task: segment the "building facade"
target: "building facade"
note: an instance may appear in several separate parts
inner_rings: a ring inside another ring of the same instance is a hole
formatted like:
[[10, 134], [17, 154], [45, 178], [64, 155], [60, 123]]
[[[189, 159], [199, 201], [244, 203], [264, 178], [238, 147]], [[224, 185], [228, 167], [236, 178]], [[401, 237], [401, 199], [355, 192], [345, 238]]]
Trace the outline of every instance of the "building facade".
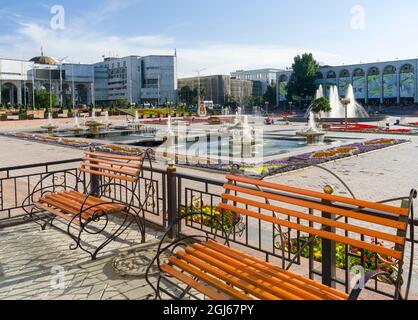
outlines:
[[[337, 66], [324, 66], [319, 69], [317, 76], [316, 85], [322, 85], [326, 91], [332, 86], [337, 86], [339, 93], [341, 97], [345, 96], [349, 83], [353, 86], [355, 97], [360, 103], [368, 105], [378, 105], [384, 104], [388, 105], [401, 104], [407, 105], [408, 104], [418, 103], [418, 79], [417, 75], [418, 63], [418, 59], [411, 59], [372, 63]], [[292, 73], [291, 71], [283, 71], [277, 73], [278, 93], [281, 101], [286, 101], [286, 87]]]
[[42, 55], [28, 61], [24, 60], [0, 59], [0, 105], [31, 105], [36, 104], [36, 90], [45, 89], [57, 97], [58, 101], [62, 100], [63, 106], [82, 104], [108, 105], [124, 99], [132, 103], [151, 103], [155, 105], [160, 105], [168, 102], [177, 103], [177, 56], [132, 56], [121, 58], [105, 58], [104, 61], [93, 64], [76, 64], [60, 63], [52, 58]]
[[235, 79], [227, 75], [213, 75], [209, 76], [195, 77], [179, 79], [178, 82], [178, 89], [180, 90], [186, 86], [193, 90], [198, 88], [199, 80], [204, 92], [202, 100], [212, 101], [216, 105], [225, 105], [232, 96], [237, 101], [241, 101], [246, 97], [251, 97], [253, 94], [253, 82], [251, 81]]
[[277, 78], [277, 73], [282, 70], [271, 68], [265, 68], [267, 69], [244, 70], [240, 70], [231, 73], [231, 77], [240, 80], [254, 81], [254, 96], [263, 96], [267, 91], [268, 86], [270, 85], [274, 86], [276, 82]]

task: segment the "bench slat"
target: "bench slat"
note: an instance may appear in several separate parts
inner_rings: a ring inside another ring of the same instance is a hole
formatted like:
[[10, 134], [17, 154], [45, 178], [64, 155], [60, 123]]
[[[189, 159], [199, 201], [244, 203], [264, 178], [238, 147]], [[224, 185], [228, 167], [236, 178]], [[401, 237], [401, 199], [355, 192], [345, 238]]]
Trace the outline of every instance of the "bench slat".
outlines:
[[265, 192], [252, 190], [242, 187], [226, 184], [224, 187], [225, 189], [254, 196], [286, 203], [289, 204], [303, 207], [322, 211], [358, 220], [382, 225], [383, 226], [389, 227], [401, 230], [406, 230], [408, 224], [384, 218], [376, 217], [369, 215], [338, 208], [324, 204], [316, 203], [304, 200], [294, 199], [290, 197], [283, 196], [272, 194]]
[[229, 175], [225, 177], [228, 180], [234, 181], [251, 185], [255, 185], [268, 188], [275, 190], [287, 192], [306, 196], [313, 197], [334, 202], [338, 202], [352, 205], [357, 206], [361, 208], [367, 208], [403, 216], [409, 216], [409, 211], [408, 209], [372, 202], [354, 199], [317, 192], [298, 188], [281, 185], [274, 183], [267, 182], [238, 176]]
[[389, 241], [395, 244], [405, 245], [406, 237], [401, 237], [366, 228], [360, 227], [350, 224], [316, 216], [301, 212], [290, 210], [260, 202], [254, 201], [248, 199], [235, 196], [228, 194], [223, 194], [222, 197], [223, 199], [255, 207], [282, 214], [303, 220], [321, 224], [324, 225], [337, 228], [342, 230], [349, 231], [363, 235], [374, 237], [381, 240]]
[[204, 270], [200, 268], [198, 269], [193, 266], [193, 264], [188, 264], [181, 260], [175, 257], [171, 257], [170, 263], [172, 263], [182, 270], [187, 272], [195, 277], [199, 278], [200, 280], [205, 282], [211, 286], [223, 292], [236, 299], [245, 300], [252, 300], [251, 297], [239, 291], [217, 279], [211, 276], [210, 274], [203, 272]]
[[[102, 205], [100, 207], [106, 208], [109, 212], [115, 212], [122, 211], [127, 208], [124, 205], [116, 203], [104, 202], [106, 201], [90, 196], [89, 196], [86, 202], [86, 205], [90, 206], [94, 206], [100, 204]], [[75, 200], [80, 201], [80, 204], [84, 203], [85, 200], [87, 195], [75, 192], [68, 192], [67, 196]]]
[[139, 171], [134, 171], [122, 169], [114, 168], [110, 166], [105, 166], [97, 164], [93, 164], [85, 162], [83, 162], [82, 164], [81, 162], [81, 167], [86, 168], [91, 168], [104, 170], [122, 174], [130, 175], [135, 177], [139, 175]]
[[240, 208], [225, 204], [220, 204], [219, 208], [249, 216], [250, 217], [266, 221], [289, 228], [293, 230], [297, 230], [312, 235], [353, 246], [357, 248], [367, 250], [389, 256], [399, 260], [401, 260], [403, 255], [402, 252], [390, 249], [380, 246], [372, 244], [367, 243], [362, 241], [352, 239], [329, 232], [308, 227], [304, 226], [277, 218], [271, 217], [264, 215], [248, 210]]
[[201, 244], [215, 250], [224, 253], [224, 254], [244, 263], [248, 265], [257, 266], [262, 266], [266, 272], [276, 277], [283, 277], [284, 280], [289, 282], [295, 285], [301, 286], [305, 289], [314, 293], [318, 291], [324, 292], [331, 297], [335, 296], [339, 299], [347, 300], [348, 295], [339, 291], [326, 286], [319, 283], [315, 281], [296, 274], [290, 271], [285, 270], [259, 259], [255, 258], [236, 249], [228, 247], [217, 242], [212, 240], [206, 243]]
[[225, 299], [226, 298], [222, 295], [210, 289], [202, 284], [201, 284], [189, 277], [171, 267], [167, 265], [162, 265], [161, 268], [162, 271], [176, 278], [181, 281], [185, 284], [193, 288], [208, 297], [214, 300], [221, 301]]
[[91, 170], [80, 168], [79, 171], [81, 172], [88, 173], [94, 175], [102, 176], [115, 179], [134, 183], [139, 179], [135, 178], [125, 177], [125, 176], [108, 173], [101, 172], [99, 171]]
[[[69, 215], [76, 216], [80, 214], [80, 210], [79, 209], [75, 209], [73, 206], [69, 205], [64, 201], [64, 204], [62, 200], [58, 199], [43, 198], [39, 200], [41, 201], [39, 202], [44, 202], [55, 208], [60, 210], [65, 214]], [[83, 212], [81, 216], [83, 220], [88, 220], [91, 216], [87, 213]]]
[[[199, 261], [199, 259], [192, 257], [187, 255], [185, 251], [181, 250], [175, 253], [179, 258], [183, 259], [187, 258], [187, 262], [191, 262], [200, 269], [205, 272], [209, 272], [213, 276], [226, 282], [246, 292], [252, 292], [250, 293], [259, 299], [269, 300], [273, 300], [278, 299], [277, 297], [256, 287], [251, 285], [244, 281], [232, 275], [222, 271], [204, 262]], [[169, 258], [169, 262], [175, 264], [179, 264], [184, 267], [184, 263], [182, 263], [178, 258], [173, 257]]]
[[[56, 216], [60, 217], [65, 220], [69, 222], [71, 222], [73, 218], [65, 214], [60, 211], [48, 206], [49, 205], [44, 204], [40, 202], [36, 202], [38, 203], [35, 203], [35, 206], [48, 212], [55, 215]], [[74, 219], [73, 222], [74, 223], [79, 226], [81, 225], [80, 221], [76, 219]]]
[[132, 168], [136, 169], [140, 169], [141, 167], [141, 165], [140, 164], [128, 163], [122, 162], [112, 161], [96, 158], [89, 157], [85, 157], [81, 159], [84, 161], [87, 161], [95, 163], [101, 163], [115, 166]]
[[85, 154], [90, 156], [95, 157], [109, 159], [115, 159], [122, 160], [137, 161], [141, 162], [145, 159], [142, 157], [128, 156], [124, 156], [113, 154], [108, 154], [93, 152], [85, 152]]
[[209, 263], [213, 265], [213, 261], [219, 261], [216, 267], [224, 269], [222, 266], [229, 266], [224, 270], [257, 286], [261, 285], [263, 289], [283, 299], [287, 299], [296, 300], [300, 299], [307, 300], [322, 300], [326, 298], [322, 295], [317, 294], [315, 295], [301, 288], [301, 286], [298, 287], [265, 273], [264, 267], [255, 268], [255, 266], [248, 265], [234, 259], [218, 251], [215, 251], [201, 244], [195, 244], [186, 249], [186, 252], [202, 259], [205, 257], [211, 257]]

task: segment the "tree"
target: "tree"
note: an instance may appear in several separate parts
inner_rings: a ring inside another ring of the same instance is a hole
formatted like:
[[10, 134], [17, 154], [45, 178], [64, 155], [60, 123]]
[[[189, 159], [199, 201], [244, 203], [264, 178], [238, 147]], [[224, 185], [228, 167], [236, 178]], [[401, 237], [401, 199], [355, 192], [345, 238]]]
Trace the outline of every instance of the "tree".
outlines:
[[323, 113], [327, 113], [332, 111], [332, 110], [329, 99], [325, 97], [322, 97], [315, 100], [312, 105], [312, 111], [317, 114]]
[[[181, 88], [179, 92], [179, 96], [180, 102], [186, 103], [186, 105], [196, 105], [197, 103], [198, 97], [198, 93], [197, 88], [192, 89], [188, 86], [185, 86]], [[204, 85], [201, 84], [200, 89], [200, 94], [202, 101], [205, 94], [205, 89]]]
[[57, 98], [54, 94], [50, 94], [50, 92], [44, 89], [42, 89], [36, 91], [36, 106], [42, 109], [46, 109], [49, 110], [49, 108], [51, 105], [51, 100], [52, 102], [52, 107], [57, 105]]
[[124, 98], [121, 98], [117, 100], [117, 105], [123, 107], [127, 106], [128, 104], [128, 100]]
[[294, 62], [292, 66], [293, 70], [293, 73], [290, 78], [289, 82], [287, 86], [287, 101], [294, 102], [298, 100], [294, 98], [299, 96], [300, 100], [307, 100], [308, 97], [313, 97], [315, 93], [316, 89], [315, 81], [317, 72], [319, 68], [319, 64], [317, 62], [313, 57], [312, 53], [305, 53], [301, 56], [299, 55], [294, 58]]
[[269, 102], [270, 107], [271, 106], [275, 106], [277, 105], [277, 101], [276, 88], [274, 85], [268, 85], [267, 90], [263, 97], [264, 99], [264, 101]]

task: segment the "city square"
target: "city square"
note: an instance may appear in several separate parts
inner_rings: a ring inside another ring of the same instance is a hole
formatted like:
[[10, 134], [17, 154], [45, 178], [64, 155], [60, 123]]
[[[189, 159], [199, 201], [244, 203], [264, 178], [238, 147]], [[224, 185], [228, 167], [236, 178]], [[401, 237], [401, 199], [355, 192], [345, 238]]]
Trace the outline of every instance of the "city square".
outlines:
[[0, 300], [206, 300], [225, 301], [254, 300], [418, 300], [417, 218], [414, 214], [418, 184], [418, 59], [400, 59], [372, 62], [327, 64], [315, 49], [299, 51], [287, 61], [289, 68], [263, 64], [231, 66], [227, 72], [212, 67], [188, 69], [185, 64], [193, 60], [180, 50], [152, 50], [146, 55], [109, 53], [82, 63], [74, 62], [84, 57], [56, 58], [62, 52], [47, 49], [50, 43], [42, 43], [40, 54], [26, 58], [0, 57]]

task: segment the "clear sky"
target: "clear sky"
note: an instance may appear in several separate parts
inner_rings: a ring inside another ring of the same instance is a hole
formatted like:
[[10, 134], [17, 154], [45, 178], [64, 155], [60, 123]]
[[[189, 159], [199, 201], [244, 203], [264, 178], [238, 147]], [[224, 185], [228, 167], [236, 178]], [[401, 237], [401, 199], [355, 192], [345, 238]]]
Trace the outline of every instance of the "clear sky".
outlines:
[[[413, 0], [179, 0], [35, 0], [0, 0], [0, 57], [28, 59], [39, 54], [41, 45], [46, 55], [60, 58], [68, 56], [67, 61], [92, 62], [100, 60], [103, 55], [127, 55], [172, 54], [177, 47], [180, 77], [194, 74], [193, 70], [205, 68], [205, 74], [226, 73], [240, 69], [269, 67], [280, 68], [290, 66], [294, 55], [308, 51], [313, 52], [318, 61], [328, 64], [353, 63], [418, 57], [418, 1]], [[55, 5], [61, 5], [64, 10], [63, 14], [51, 14], [51, 8]]]

